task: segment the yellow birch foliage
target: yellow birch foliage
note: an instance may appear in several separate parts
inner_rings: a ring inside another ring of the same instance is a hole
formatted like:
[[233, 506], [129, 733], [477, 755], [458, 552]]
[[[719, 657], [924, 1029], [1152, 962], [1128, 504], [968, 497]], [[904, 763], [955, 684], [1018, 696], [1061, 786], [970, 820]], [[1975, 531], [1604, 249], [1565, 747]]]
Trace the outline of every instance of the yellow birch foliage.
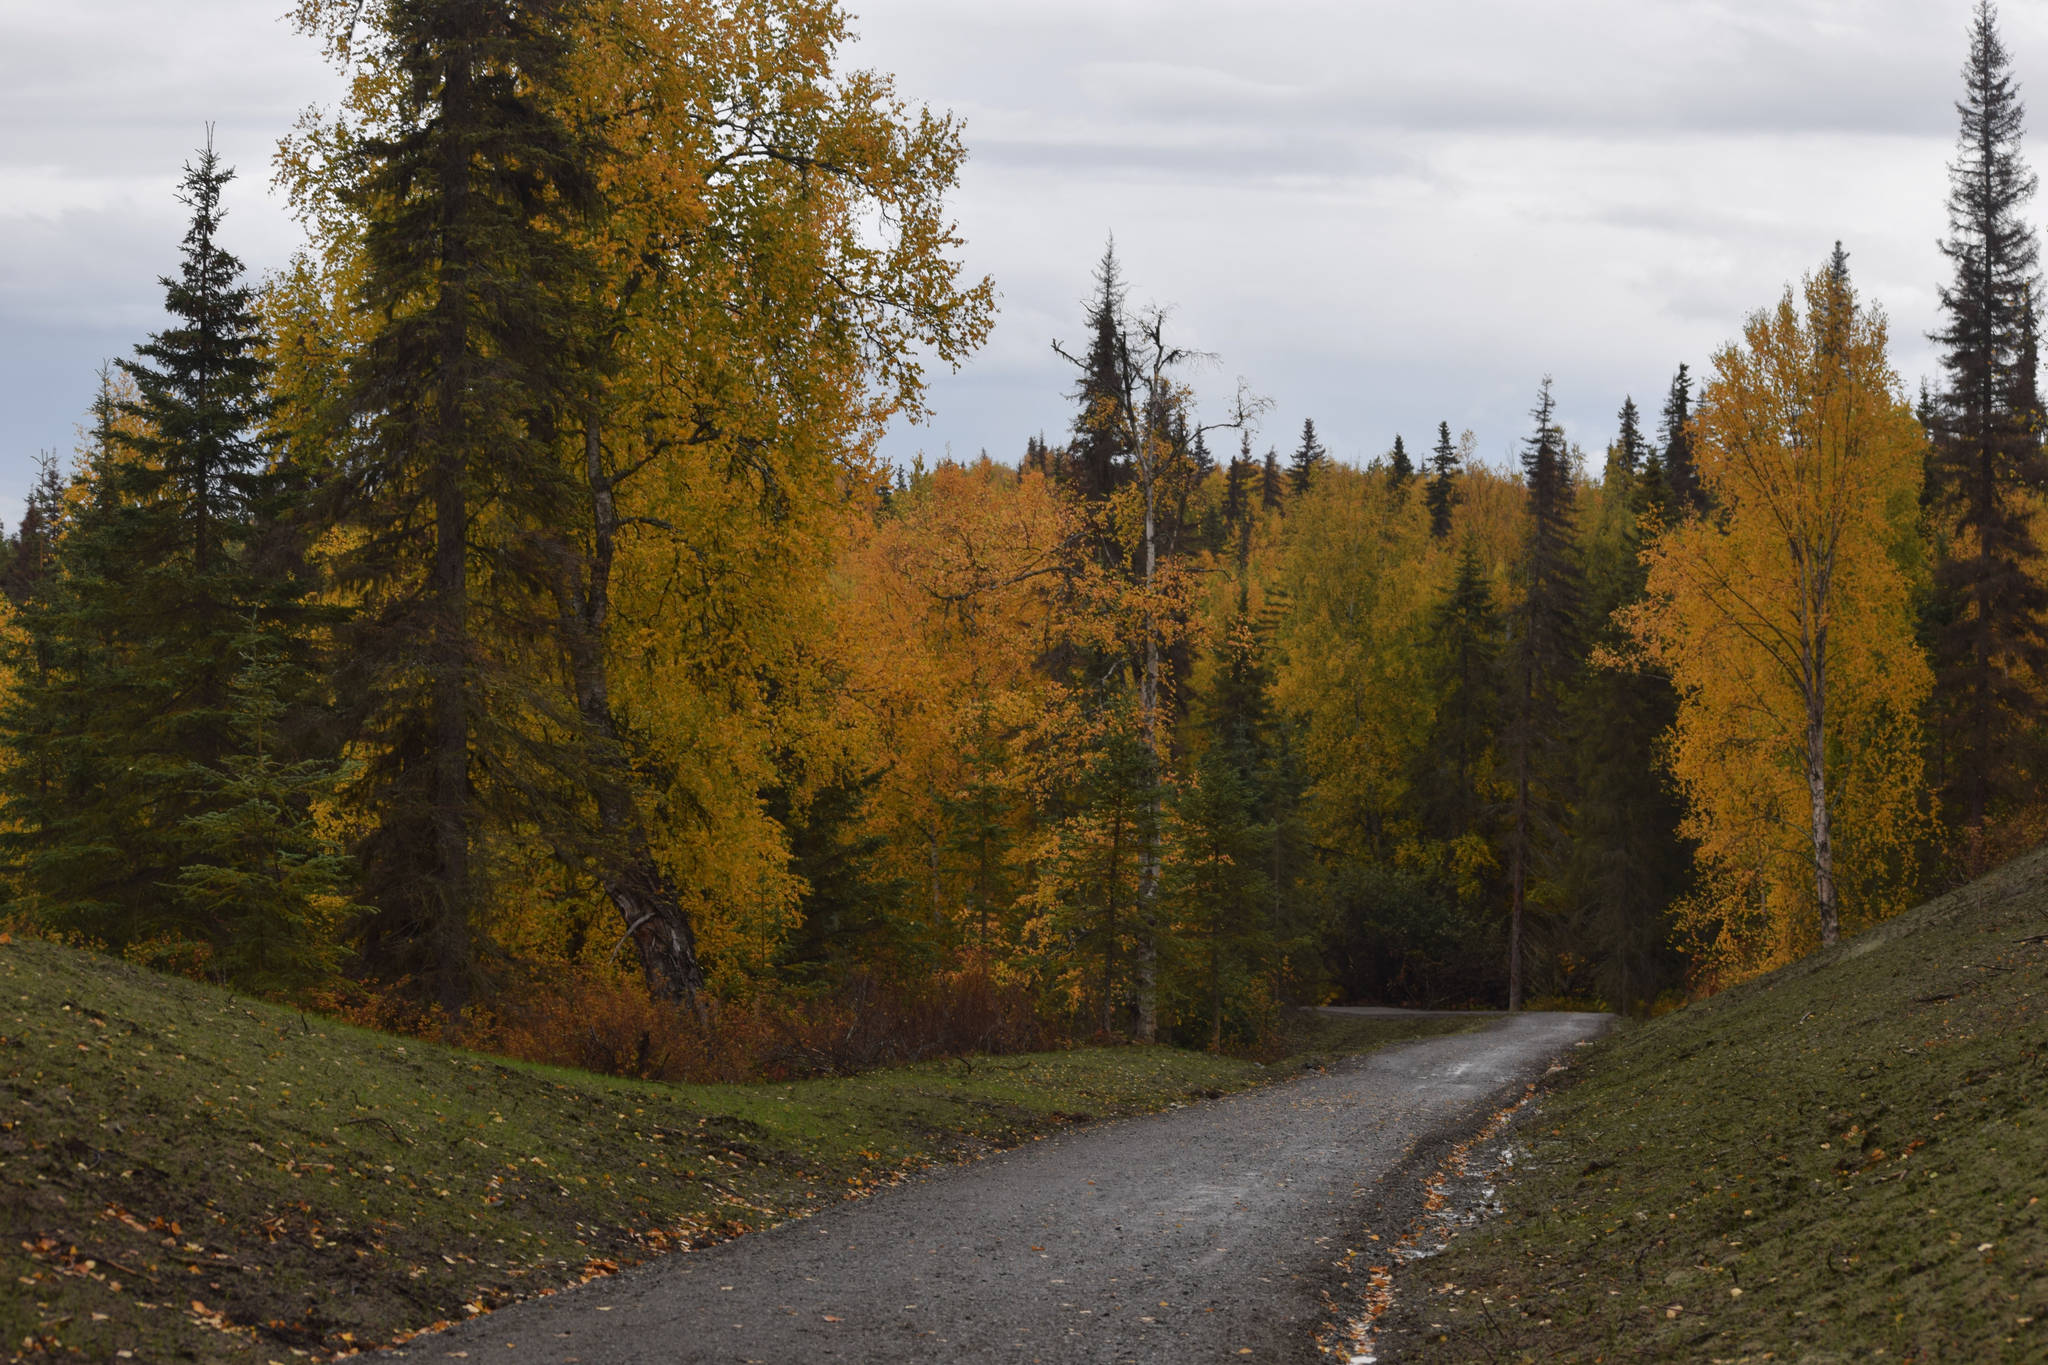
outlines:
[[1717, 352], [1698, 416], [1695, 450], [1714, 511], [1665, 531], [1646, 550], [1648, 597], [1622, 619], [1651, 662], [1669, 671], [1681, 700], [1668, 758], [1687, 805], [1684, 832], [1698, 842], [1699, 891], [1677, 909], [1678, 931], [1707, 982], [1721, 986], [1771, 969], [1811, 950], [1820, 940], [1818, 868], [1831, 844], [1817, 836], [1814, 789], [1822, 787], [1845, 932], [1905, 909], [1915, 891], [1914, 851], [1927, 826], [1918, 712], [1932, 684], [1929, 667], [1914, 639], [1910, 589], [1920, 567], [1915, 525], [1923, 440], [1886, 356], [1886, 320], [1875, 308], [1858, 308], [1845, 276], [1825, 271], [1805, 282], [1803, 310], [1792, 291], [1748, 320], [1742, 340]]
[[608, 287], [627, 331], [610, 378], [617, 465], [639, 471], [618, 490], [631, 536], [621, 547], [614, 660], [627, 717], [668, 770], [656, 843], [695, 920], [705, 961], [730, 977], [768, 974], [804, 887], [788, 868], [786, 832], [763, 808], [762, 792], [783, 785], [800, 805], [809, 785], [846, 764], [854, 728], [840, 712], [845, 671], [831, 571], [877, 477], [871, 445], [894, 414], [921, 411], [924, 355], [955, 363], [987, 333], [992, 287], [961, 281], [944, 203], [964, 155], [955, 121], [905, 104], [885, 76], [840, 67], [848, 16], [834, 0], [593, 0], [579, 52], [584, 124], [605, 127]]
[[1288, 605], [1275, 691], [1280, 708], [1300, 720], [1312, 815], [1323, 838], [1342, 847], [1391, 846], [1410, 832], [1410, 762], [1432, 719], [1422, 641], [1426, 617], [1447, 583], [1452, 555], [1429, 537], [1427, 510], [1413, 488], [1404, 496], [1379, 472], [1327, 469], [1310, 494], [1288, 508], [1283, 583]]

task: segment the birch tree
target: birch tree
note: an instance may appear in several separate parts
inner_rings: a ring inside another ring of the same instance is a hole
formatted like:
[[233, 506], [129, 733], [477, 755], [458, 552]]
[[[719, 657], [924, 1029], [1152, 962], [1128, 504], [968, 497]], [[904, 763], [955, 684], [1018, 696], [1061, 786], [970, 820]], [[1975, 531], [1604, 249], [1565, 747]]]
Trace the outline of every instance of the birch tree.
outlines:
[[[1241, 384], [1225, 421], [1203, 425], [1190, 420], [1194, 394], [1177, 376], [1186, 366], [1210, 357], [1167, 340], [1168, 311], [1155, 305], [1119, 329], [1113, 383], [1096, 383], [1094, 408], [1087, 419], [1094, 430], [1108, 432], [1129, 461], [1130, 479], [1109, 513], [1130, 550], [1133, 569], [1132, 649], [1139, 723], [1144, 749], [1152, 756], [1135, 899], [1136, 940], [1133, 964], [1137, 1040], [1148, 1042], [1157, 1038], [1159, 899], [1163, 797], [1160, 769], [1164, 739], [1163, 705], [1166, 655], [1190, 613], [1187, 586], [1169, 564], [1181, 527], [1180, 518], [1168, 516], [1181, 480], [1200, 477], [1193, 445], [1210, 431], [1245, 428], [1264, 405]], [[1087, 374], [1090, 362], [1054, 345], [1055, 351]]]
[[[1886, 357], [1887, 322], [1878, 310], [1858, 305], [1840, 249], [1830, 266], [1749, 319], [1742, 340], [1719, 351], [1692, 430], [1699, 473], [1715, 515], [1684, 521], [1647, 549], [1648, 598], [1624, 617], [1634, 637], [1673, 676], [1681, 701], [1671, 752], [1707, 890], [1680, 914], [1714, 971], [1743, 975], [1778, 965], [1812, 945], [1836, 943], [1845, 922], [1868, 921], [1900, 908], [1911, 885], [1899, 855], [1913, 844], [1923, 803], [1916, 714], [1929, 689], [1929, 668], [1913, 638], [1910, 592], [1922, 438]], [[1852, 827], [1853, 859], [1845, 867], [1842, 832]], [[1844, 882], [1856, 887], [1859, 903], [1844, 905]]]

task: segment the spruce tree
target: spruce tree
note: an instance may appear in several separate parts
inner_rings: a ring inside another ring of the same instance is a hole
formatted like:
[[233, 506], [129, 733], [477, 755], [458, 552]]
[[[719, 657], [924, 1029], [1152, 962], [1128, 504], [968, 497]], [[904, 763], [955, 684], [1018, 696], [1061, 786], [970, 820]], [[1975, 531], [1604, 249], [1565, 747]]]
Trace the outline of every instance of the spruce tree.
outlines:
[[2023, 300], [2021, 341], [2014, 386], [2012, 407], [2016, 421], [2036, 436], [2037, 444], [2048, 429], [2048, 419], [2042, 411], [2039, 386], [2038, 321], [2031, 287]]
[[889, 842], [863, 816], [883, 770], [828, 781], [805, 795], [799, 791], [802, 765], [789, 765], [790, 777], [763, 794], [764, 809], [789, 836], [790, 872], [801, 878], [805, 888], [798, 906], [800, 918], [779, 952], [779, 966], [802, 984], [824, 984], [863, 969], [876, 971], [908, 950], [914, 924], [898, 911], [913, 890], [908, 879], [887, 869]]
[[1272, 676], [1260, 623], [1250, 609], [1248, 578], [1240, 568], [1236, 606], [1215, 646], [1215, 682], [1206, 703], [1206, 730], [1212, 742], [1227, 757], [1249, 790], [1257, 791], [1265, 781], [1272, 756], [1272, 729], [1274, 721], [1270, 696]]
[[1000, 729], [986, 700], [976, 711], [972, 730], [959, 740], [966, 767], [961, 784], [940, 796], [938, 805], [946, 835], [946, 849], [959, 872], [960, 898], [969, 945], [977, 954], [989, 954], [999, 946], [1003, 916], [1016, 898], [1010, 882], [1014, 826], [1013, 796], [1004, 771], [1008, 736]]
[[[1194, 765], [1194, 783], [1182, 787], [1174, 806], [1181, 850], [1170, 890], [1181, 906], [1181, 920], [1193, 928], [1199, 965], [1196, 992], [1208, 1024], [1205, 1041], [1213, 1048], [1222, 1043], [1227, 1005], [1244, 997], [1249, 980], [1273, 965], [1283, 936], [1287, 851], [1280, 830], [1290, 813], [1291, 793], [1271, 701], [1272, 676], [1262, 625], [1250, 608], [1248, 577], [1240, 566], [1236, 606], [1214, 647], [1214, 683], [1200, 710], [1211, 743]], [[1258, 1021], [1247, 1021], [1237, 1032], [1255, 1032]]]
[[1306, 494], [1328, 458], [1328, 453], [1318, 440], [1313, 419], [1305, 419], [1299, 444], [1291, 456], [1288, 470], [1291, 492], [1297, 496]]
[[1283, 505], [1286, 487], [1279, 463], [1276, 448], [1270, 447], [1262, 462], [1261, 477], [1261, 506], [1267, 510], [1277, 510]]
[[1431, 535], [1439, 541], [1447, 539], [1451, 532], [1453, 510], [1458, 498], [1456, 482], [1461, 466], [1460, 453], [1452, 441], [1447, 422], [1440, 422], [1438, 438], [1430, 462], [1431, 473], [1426, 485], [1425, 500], [1430, 516]]
[[1397, 491], [1404, 491], [1415, 472], [1413, 461], [1406, 450], [1403, 438], [1397, 433], [1389, 457], [1389, 480]]
[[1241, 451], [1231, 461], [1226, 476], [1223, 505], [1223, 515], [1227, 537], [1232, 541], [1241, 561], [1248, 554], [1253, 517], [1252, 484], [1260, 466], [1251, 454], [1249, 432], [1241, 432]]
[[[1248, 988], [1272, 954], [1273, 935], [1262, 914], [1262, 861], [1272, 831], [1258, 820], [1255, 791], [1224, 746], [1213, 745], [1195, 762], [1193, 780], [1178, 787], [1173, 804], [1176, 852], [1165, 891], [1184, 933], [1183, 953], [1192, 947], [1194, 957], [1177, 993], [1188, 1002], [1184, 1014], [1205, 1023], [1199, 1035], [1210, 1051], [1221, 1051], [1227, 1033], [1246, 1038], [1259, 1036], [1267, 1020], [1244, 1016], [1242, 1003], [1253, 994]], [[1240, 1015], [1235, 1028], [1225, 1026], [1232, 1013]], [[1194, 1042], [1193, 1030], [1184, 1031], [1184, 1041]]]
[[15, 535], [11, 540], [4, 576], [0, 578], [0, 589], [17, 608], [34, 599], [48, 584], [56, 569], [56, 554], [63, 513], [63, 483], [58, 475], [54, 453], [45, 450], [38, 455], [37, 477], [25, 500], [24, 513]]
[[1639, 412], [1631, 397], [1626, 397], [1618, 416], [1619, 428], [1613, 451], [1618, 467], [1632, 478], [1639, 471], [1650, 453], [1649, 445], [1641, 433]]
[[1115, 408], [1126, 400], [1130, 361], [1124, 314], [1126, 293], [1111, 237], [1094, 271], [1096, 290], [1085, 317], [1090, 340], [1074, 397], [1076, 408], [1069, 464], [1076, 491], [1087, 501], [1107, 499], [1129, 477], [1129, 452], [1123, 448]]
[[1692, 451], [1692, 382], [1687, 365], [1681, 362], [1673, 378], [1662, 413], [1662, 463], [1671, 492], [1671, 505], [1679, 517], [1693, 515], [1705, 510], [1706, 500]]
[[[1570, 751], [1576, 766], [1569, 861], [1563, 878], [1573, 956], [1590, 963], [1593, 987], [1618, 1010], [1640, 1010], [1676, 980], [1680, 964], [1669, 944], [1669, 908], [1686, 889], [1691, 853], [1677, 833], [1682, 807], [1659, 758], [1659, 748], [1677, 716], [1677, 698], [1667, 676], [1647, 669], [1594, 664], [1584, 669], [1568, 697]], [[1658, 524], [1668, 492], [1652, 451], [1640, 451], [1641, 465], [1628, 463], [1630, 405], [1625, 405], [1603, 488], [1610, 511], [1588, 538], [1581, 638], [1619, 655], [1627, 642], [1614, 613], [1643, 597], [1648, 574], [1640, 556], [1647, 525]]]
[[[187, 961], [268, 988], [291, 976], [257, 969], [238, 938], [262, 931], [279, 944], [314, 932], [306, 922], [262, 925], [181, 895], [182, 874], [208, 847], [199, 827], [227, 798], [218, 781], [247, 741], [234, 686], [252, 640], [273, 660], [270, 686], [280, 710], [312, 705], [316, 674], [307, 639], [306, 581], [276, 528], [290, 507], [297, 475], [269, 444], [264, 334], [240, 262], [220, 245], [221, 191], [233, 176], [208, 145], [186, 170], [181, 197], [192, 213], [179, 276], [163, 280], [171, 323], [120, 365], [133, 396], [121, 399], [110, 376], [103, 381], [83, 484], [57, 552], [58, 583], [30, 597], [23, 620], [37, 675], [4, 720], [12, 769], [6, 778], [21, 896], [37, 914], [119, 949], [152, 940], [187, 945]], [[37, 516], [53, 501], [46, 479]]]
[[372, 970], [421, 982], [448, 1012], [460, 1011], [471, 992], [477, 915], [488, 897], [480, 841], [530, 819], [537, 787], [575, 788], [565, 771], [536, 775], [535, 764], [575, 765], [576, 751], [544, 752], [549, 726], [534, 713], [550, 689], [532, 685], [520, 641], [548, 630], [547, 566], [522, 550], [527, 530], [555, 527], [582, 495], [555, 447], [581, 352], [573, 305], [587, 271], [573, 249], [573, 230], [593, 202], [588, 142], [565, 121], [564, 63], [580, 0], [424, 0], [381, 9], [375, 66], [392, 74], [388, 114], [347, 145], [343, 201], [363, 225], [357, 306], [375, 330], [352, 362], [346, 396], [353, 435], [328, 486], [346, 549], [335, 566], [343, 587], [363, 604], [346, 635], [341, 691], [351, 702], [354, 739], [371, 756], [349, 794], [367, 830], [354, 847], [363, 901], [362, 948]]
[[[57, 607], [63, 588], [58, 556], [65, 523], [65, 487], [58, 474], [54, 451], [40, 455], [37, 478], [25, 500], [24, 514], [8, 560], [5, 589], [16, 630], [0, 640], [0, 658], [10, 674], [11, 685], [0, 702], [0, 734], [8, 741], [10, 761], [0, 761], [0, 795], [21, 828], [36, 837], [36, 845], [8, 847], [9, 862], [18, 874], [24, 854], [32, 855], [62, 807], [52, 799], [57, 775], [56, 742], [59, 719], [52, 676], [59, 648]], [[103, 384], [98, 410], [110, 421], [114, 402]], [[111, 440], [111, 432], [96, 421], [94, 438]], [[26, 890], [17, 874], [16, 891]]]
[[1436, 707], [1428, 735], [1419, 752], [1414, 782], [1423, 832], [1430, 839], [1447, 843], [1477, 835], [1490, 840], [1493, 835], [1489, 789], [1498, 765], [1496, 747], [1503, 719], [1501, 653], [1505, 629], [1477, 549], [1469, 538], [1461, 545], [1451, 590], [1432, 613], [1429, 624], [1430, 692]]
[[1942, 246], [1955, 274], [1939, 295], [1946, 321], [1933, 338], [1940, 350], [1945, 382], [1936, 398], [1927, 495], [1945, 551], [1935, 570], [1935, 706], [1946, 817], [1962, 838], [1969, 871], [1982, 870], [1988, 826], [2036, 790], [2048, 662], [2048, 595], [2038, 577], [2041, 552], [2034, 538], [2026, 491], [2047, 481], [2035, 391], [2031, 299], [2037, 277], [2038, 242], [2023, 213], [2037, 183], [2021, 156], [2024, 112], [1989, 0], [1979, 0], [1972, 25], [1957, 157], [1950, 167], [1949, 234]]
[[[1049, 446], [1041, 434], [1028, 438], [1024, 455], [1019, 464], [1020, 472], [1037, 472], [1043, 475], [1052, 476], [1060, 472], [1060, 453]], [[885, 482], [881, 487], [885, 497], [889, 486]]]
[[152, 865], [153, 841], [140, 837], [156, 771], [128, 772], [131, 756], [124, 747], [142, 707], [130, 699], [143, 688], [130, 650], [115, 648], [107, 605], [119, 606], [124, 594], [102, 590], [124, 561], [117, 480], [120, 403], [111, 367], [102, 367], [80, 473], [81, 493], [64, 524], [53, 571], [17, 607], [8, 657], [13, 684], [0, 702], [0, 778], [8, 819], [0, 830], [16, 908], [48, 927], [117, 950], [175, 931], [153, 887], [167, 869]]
[[338, 958], [338, 919], [349, 868], [332, 839], [321, 831], [315, 807], [333, 794], [343, 775], [340, 764], [322, 756], [294, 757], [288, 720], [302, 682], [301, 665], [272, 632], [253, 623], [242, 642], [242, 666], [231, 682], [227, 712], [233, 749], [216, 764], [194, 764], [189, 774], [206, 798], [179, 828], [182, 864], [170, 893], [186, 916], [211, 928], [216, 942], [214, 961], [221, 973], [249, 991], [281, 995], [332, 973]]
[[1571, 462], [1563, 431], [1557, 426], [1550, 382], [1546, 377], [1534, 411], [1535, 429], [1525, 442], [1522, 463], [1530, 524], [1518, 567], [1522, 598], [1513, 616], [1513, 631], [1506, 657], [1508, 678], [1503, 741], [1509, 787], [1510, 968], [1509, 1009], [1521, 1009], [1524, 989], [1525, 922], [1530, 883], [1554, 859], [1562, 842], [1567, 770], [1561, 709], [1564, 689], [1582, 660], [1579, 633], [1583, 580], [1575, 536]]

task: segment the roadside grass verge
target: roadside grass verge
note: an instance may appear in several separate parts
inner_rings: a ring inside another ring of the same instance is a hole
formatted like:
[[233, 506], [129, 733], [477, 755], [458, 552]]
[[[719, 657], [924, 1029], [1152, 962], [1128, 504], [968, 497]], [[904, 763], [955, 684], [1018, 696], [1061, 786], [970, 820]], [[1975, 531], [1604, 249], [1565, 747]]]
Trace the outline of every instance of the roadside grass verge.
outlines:
[[279, 1361], [365, 1349], [669, 1250], [700, 1246], [830, 1205], [925, 1166], [1027, 1141], [1063, 1123], [1133, 1114], [1253, 1085], [1375, 1044], [1467, 1027], [1462, 1021], [1295, 1021], [1287, 1046], [1309, 1055], [1271, 1064], [1160, 1048], [1105, 1048], [936, 1062], [845, 1078], [744, 1086], [689, 1086], [624, 1080], [512, 1062], [362, 1030], [46, 943], [0, 944], [0, 1355], [21, 1359]]
[[1381, 1324], [1382, 1359], [1402, 1361], [2044, 1361], [2048, 1352], [2048, 934], [2048, 849], [1816, 956], [1607, 1040], [1588, 1052], [1519, 1134], [1529, 1152], [1503, 1193], [1507, 1212], [1397, 1274], [1395, 1304]]

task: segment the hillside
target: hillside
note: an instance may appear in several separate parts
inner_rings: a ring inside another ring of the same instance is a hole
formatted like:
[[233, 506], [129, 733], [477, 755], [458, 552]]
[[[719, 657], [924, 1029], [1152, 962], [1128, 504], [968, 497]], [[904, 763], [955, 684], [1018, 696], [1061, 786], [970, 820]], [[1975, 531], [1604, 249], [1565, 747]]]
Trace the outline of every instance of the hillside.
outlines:
[[1621, 1035], [1597, 1047], [1522, 1133], [1523, 1169], [1505, 1191], [1506, 1212], [1403, 1273], [1381, 1338], [1382, 1359], [1406, 1361], [1797, 1360], [2040, 1361], [2048, 1356], [2048, 1058], [2048, 849], [1812, 958]]
[[[1274, 1077], [1282, 1068], [1161, 1048], [1120, 1048], [938, 1063], [842, 1079], [762, 1086], [672, 1087], [534, 1067], [363, 1031], [45, 943], [0, 944], [0, 1285], [0, 1344], [17, 1359], [279, 1361], [369, 1346], [673, 1248], [709, 1243], [887, 1183], [906, 1170], [1024, 1140], [1062, 1122], [1137, 1112]], [[1394, 1037], [1464, 1026], [1460, 1021], [1373, 1021], [1312, 1040], [1348, 1051]]]

